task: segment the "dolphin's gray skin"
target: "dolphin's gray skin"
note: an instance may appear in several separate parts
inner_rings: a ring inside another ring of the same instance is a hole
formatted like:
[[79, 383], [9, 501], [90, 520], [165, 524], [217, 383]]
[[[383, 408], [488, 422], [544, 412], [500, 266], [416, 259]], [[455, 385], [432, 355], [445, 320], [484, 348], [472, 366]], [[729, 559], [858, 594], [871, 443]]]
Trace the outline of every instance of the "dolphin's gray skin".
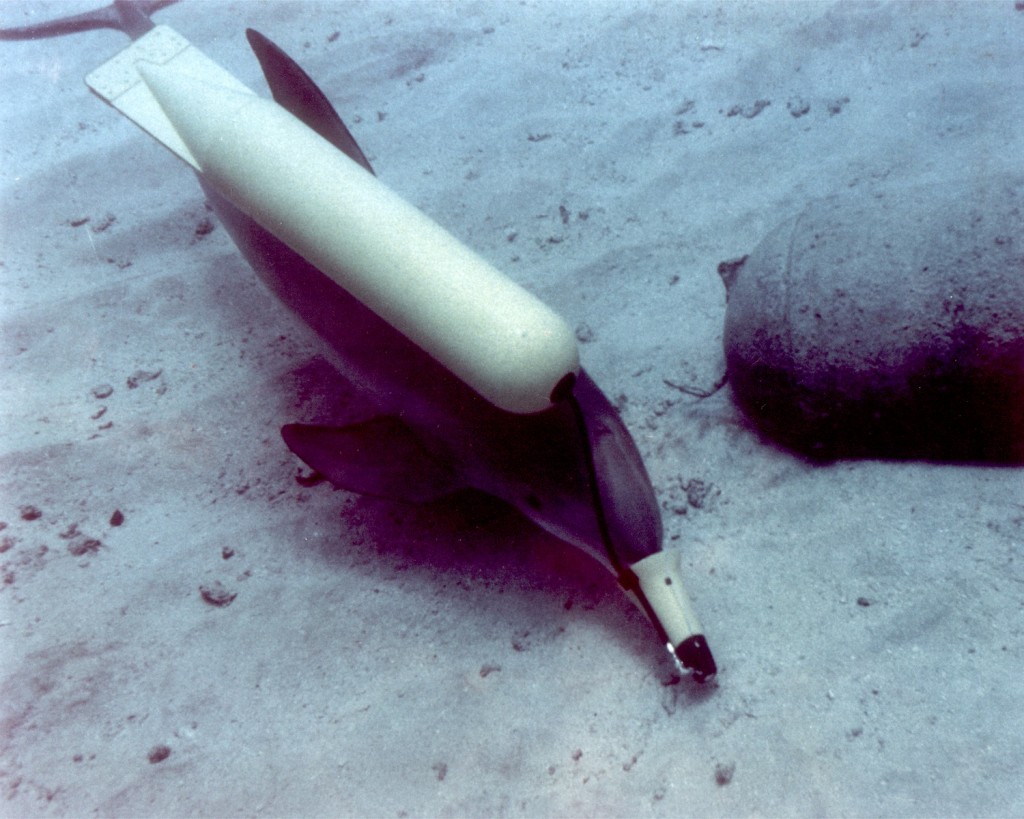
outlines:
[[[507, 502], [554, 535], [585, 550], [611, 570], [644, 611], [679, 664], [702, 682], [718, 671], [702, 634], [696, 634], [674, 646], [630, 566], [662, 551], [662, 527], [656, 497], [636, 446], [612, 405], [584, 370], [569, 376], [556, 389], [551, 408], [532, 414], [511, 413], [496, 407], [292, 249], [233, 205], [202, 173], [196, 173], [204, 192], [242, 254], [270, 289], [322, 338], [337, 369], [372, 400], [381, 414], [363, 423], [341, 427], [289, 424], [281, 432], [291, 451], [335, 484], [355, 492], [411, 501], [427, 501], [470, 487]], [[276, 101], [372, 173], [369, 163], [323, 93], [291, 58], [258, 32], [246, 31]]]

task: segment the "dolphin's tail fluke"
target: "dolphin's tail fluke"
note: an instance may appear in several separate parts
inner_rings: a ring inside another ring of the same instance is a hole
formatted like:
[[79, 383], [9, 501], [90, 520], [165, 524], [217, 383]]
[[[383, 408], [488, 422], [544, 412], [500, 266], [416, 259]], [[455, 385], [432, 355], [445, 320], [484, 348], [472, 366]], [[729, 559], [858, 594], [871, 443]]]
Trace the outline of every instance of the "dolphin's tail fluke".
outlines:
[[115, 0], [110, 5], [91, 11], [25, 26], [0, 28], [0, 40], [17, 40], [42, 39], [96, 29], [113, 29], [123, 32], [134, 40], [140, 37], [153, 28], [154, 24], [149, 18], [149, 14], [174, 3], [178, 0]]

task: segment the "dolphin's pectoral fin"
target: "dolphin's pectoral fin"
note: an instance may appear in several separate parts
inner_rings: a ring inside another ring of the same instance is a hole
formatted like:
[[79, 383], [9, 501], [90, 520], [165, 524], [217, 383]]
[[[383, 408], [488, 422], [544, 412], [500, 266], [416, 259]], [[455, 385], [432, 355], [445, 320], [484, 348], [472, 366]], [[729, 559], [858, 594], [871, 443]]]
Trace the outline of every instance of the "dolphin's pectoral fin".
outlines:
[[282, 435], [288, 447], [309, 466], [322, 474], [338, 487], [361, 494], [413, 502], [424, 502], [441, 498], [465, 487], [452, 467], [430, 455], [410, 428], [395, 417], [380, 417], [362, 423], [341, 427], [300, 424], [287, 424], [282, 429]]

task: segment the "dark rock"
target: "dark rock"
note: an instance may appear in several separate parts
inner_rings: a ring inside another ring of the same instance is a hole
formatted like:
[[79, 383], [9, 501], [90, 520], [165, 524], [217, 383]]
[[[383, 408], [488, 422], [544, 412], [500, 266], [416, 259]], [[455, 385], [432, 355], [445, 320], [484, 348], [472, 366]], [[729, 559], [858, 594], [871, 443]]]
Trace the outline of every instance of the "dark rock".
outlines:
[[868, 194], [853, 192], [817, 201], [770, 233], [729, 281], [724, 340], [730, 382], [739, 403], [769, 437], [812, 457], [907, 457], [957, 461], [1024, 462], [1024, 177], [1008, 175]]

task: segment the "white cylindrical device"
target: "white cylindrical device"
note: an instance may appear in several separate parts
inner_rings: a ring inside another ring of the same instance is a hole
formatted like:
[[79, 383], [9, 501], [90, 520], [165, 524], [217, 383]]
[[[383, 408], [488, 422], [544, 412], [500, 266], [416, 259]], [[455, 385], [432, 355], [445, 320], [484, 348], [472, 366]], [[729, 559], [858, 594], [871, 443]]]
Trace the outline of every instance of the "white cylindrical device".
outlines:
[[552, 391], [566, 376], [580, 369], [574, 332], [554, 311], [475, 253], [279, 105], [263, 98], [207, 82], [168, 66], [140, 62], [138, 70], [203, 173], [233, 204], [324, 272], [496, 406], [515, 413], [536, 412], [550, 407]]
[[646, 599], [665, 632], [673, 651], [692, 637], [703, 635], [703, 629], [695, 613], [690, 599], [682, 581], [680, 554], [677, 550], [662, 550], [631, 565]]

